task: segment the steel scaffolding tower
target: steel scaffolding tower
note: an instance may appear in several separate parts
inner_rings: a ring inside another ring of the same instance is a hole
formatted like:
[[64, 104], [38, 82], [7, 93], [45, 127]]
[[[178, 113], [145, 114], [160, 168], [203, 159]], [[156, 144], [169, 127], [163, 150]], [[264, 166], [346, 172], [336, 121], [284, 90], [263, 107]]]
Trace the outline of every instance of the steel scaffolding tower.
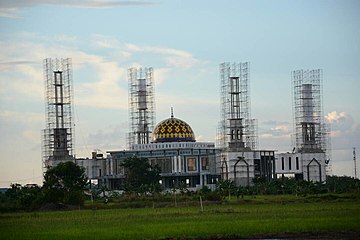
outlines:
[[45, 170], [60, 163], [58, 162], [73, 160], [73, 139], [72, 110], [72, 103], [73, 95], [71, 59], [48, 59], [43, 60], [45, 85], [45, 100], [46, 126], [42, 133], [42, 156], [43, 166]]
[[292, 72], [293, 96], [293, 108], [295, 140], [295, 147], [298, 152], [326, 152], [330, 156], [329, 152], [330, 148], [329, 133], [329, 126], [324, 123], [322, 101], [322, 69], [315, 69], [313, 70], [297, 70]]
[[244, 63], [224, 63], [220, 64], [221, 96], [221, 113], [217, 140], [218, 147], [232, 151], [240, 151], [246, 149], [253, 150], [257, 148], [257, 123], [256, 119], [251, 119], [249, 89], [250, 67], [249, 61]]
[[155, 124], [155, 110], [154, 91], [153, 72], [153, 68], [128, 68], [129, 94], [129, 112], [130, 132], [128, 138], [128, 146], [130, 150], [133, 144], [144, 144], [149, 143], [151, 138], [151, 134]]

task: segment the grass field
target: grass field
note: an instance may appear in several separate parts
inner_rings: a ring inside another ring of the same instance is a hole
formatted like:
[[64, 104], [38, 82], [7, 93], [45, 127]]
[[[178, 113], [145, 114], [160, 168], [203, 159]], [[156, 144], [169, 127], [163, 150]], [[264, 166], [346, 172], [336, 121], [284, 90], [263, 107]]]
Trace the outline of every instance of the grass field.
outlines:
[[354, 232], [357, 237], [360, 232], [360, 200], [347, 200], [345, 201], [334, 201], [294, 202], [263, 204], [244, 203], [238, 204], [205, 206], [202, 212], [199, 207], [157, 208], [117, 209], [87, 210], [0, 214], [0, 239], [162, 239], [167, 238], [184, 239], [201, 237], [206, 238], [213, 237], [236, 238], [256, 236], [275, 236], [290, 233], [320, 233], [329, 232], [329, 234], [343, 232]]

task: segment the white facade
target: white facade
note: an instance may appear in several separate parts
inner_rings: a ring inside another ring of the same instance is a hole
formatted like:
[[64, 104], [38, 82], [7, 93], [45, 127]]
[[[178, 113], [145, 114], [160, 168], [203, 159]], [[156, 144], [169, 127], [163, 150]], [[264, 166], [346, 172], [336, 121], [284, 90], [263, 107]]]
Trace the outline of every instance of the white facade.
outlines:
[[325, 162], [326, 158], [326, 154], [322, 152], [316, 153], [280, 153], [276, 155], [275, 168], [276, 174], [286, 176], [291, 175], [298, 179], [306, 180], [307, 181], [322, 182], [326, 180], [326, 164]]
[[221, 178], [224, 180], [228, 180], [233, 181], [236, 185], [247, 186], [252, 185], [254, 178], [258, 177], [262, 177], [269, 181], [275, 177], [275, 168], [274, 170], [275, 160], [274, 151], [268, 150], [245, 150], [243, 151], [239, 151], [235, 152], [231, 151], [225, 151], [221, 153], [217, 154], [217, 166], [218, 170], [221, 174]]
[[105, 165], [107, 161], [106, 160], [108, 159], [102, 158], [93, 158], [91, 159], [87, 158], [85, 158], [80, 159], [76, 159], [76, 161], [75, 161], [78, 166], [84, 167], [86, 176], [90, 179], [98, 179], [98, 178], [103, 176], [106, 175], [106, 169], [107, 169]]

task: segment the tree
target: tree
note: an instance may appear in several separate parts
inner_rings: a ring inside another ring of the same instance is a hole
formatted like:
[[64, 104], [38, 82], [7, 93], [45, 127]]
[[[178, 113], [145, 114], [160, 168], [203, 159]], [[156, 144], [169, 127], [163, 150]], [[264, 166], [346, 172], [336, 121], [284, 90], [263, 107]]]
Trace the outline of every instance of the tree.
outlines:
[[7, 190], [4, 194], [1, 194], [0, 199], [0, 211], [6, 211], [29, 210], [33, 210], [41, 206], [42, 200], [42, 193], [41, 189], [38, 185], [34, 184], [28, 184], [23, 186], [20, 184], [14, 183], [16, 184], [11, 184], [11, 188]]
[[88, 180], [85, 174], [85, 170], [81, 167], [72, 162], [68, 161], [69, 162], [60, 163], [56, 166], [51, 168], [45, 173], [43, 186], [44, 198], [45, 202], [58, 203], [82, 205], [84, 200], [84, 191]]
[[360, 189], [360, 180], [351, 177], [345, 176], [328, 176], [326, 182], [326, 186], [329, 192], [340, 193], [349, 193], [355, 191], [359, 191]]
[[160, 191], [160, 186], [159, 182], [160, 178], [160, 173], [161, 171], [159, 165], [152, 166], [149, 164], [148, 159], [143, 158], [139, 158], [135, 156], [134, 157], [130, 157], [124, 160], [121, 165], [125, 170], [125, 179], [124, 190], [128, 192], [145, 193], [151, 193], [155, 191]]
[[231, 194], [235, 192], [236, 190], [236, 188], [234, 182], [229, 180], [220, 180], [217, 184], [217, 189], [223, 197], [228, 196], [229, 201], [231, 197]]

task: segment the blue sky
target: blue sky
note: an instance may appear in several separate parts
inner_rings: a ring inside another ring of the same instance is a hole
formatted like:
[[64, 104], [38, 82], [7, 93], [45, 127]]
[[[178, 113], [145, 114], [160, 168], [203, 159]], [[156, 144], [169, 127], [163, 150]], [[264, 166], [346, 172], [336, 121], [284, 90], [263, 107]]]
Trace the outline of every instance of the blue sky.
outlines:
[[188, 122], [192, 127], [199, 141], [214, 141], [219, 117], [219, 64], [224, 61], [235, 62], [250, 61], [251, 69], [250, 84], [252, 115], [259, 123], [259, 142], [261, 148], [290, 151], [292, 126], [291, 70], [323, 68], [323, 98], [324, 114], [331, 125], [333, 165], [333, 174], [353, 176], [352, 146], [360, 150], [360, 119], [359, 102], [360, 78], [360, 1], [342, 1], [281, 1], [116, 1], [82, 0], [78, 1], [22, 0], [1, 0], [0, 5], [0, 95], [0, 186], [7, 186], [12, 182], [26, 183], [31, 182], [41, 183], [41, 129], [45, 127], [44, 104], [44, 85], [42, 60], [46, 58], [73, 58], [74, 102], [76, 130], [76, 152], [78, 157], [88, 157], [93, 149], [110, 150], [125, 148], [125, 134], [128, 130], [127, 87], [127, 68], [135, 66], [154, 67], [157, 123], [170, 116], [170, 107], [174, 106], [175, 116]]

